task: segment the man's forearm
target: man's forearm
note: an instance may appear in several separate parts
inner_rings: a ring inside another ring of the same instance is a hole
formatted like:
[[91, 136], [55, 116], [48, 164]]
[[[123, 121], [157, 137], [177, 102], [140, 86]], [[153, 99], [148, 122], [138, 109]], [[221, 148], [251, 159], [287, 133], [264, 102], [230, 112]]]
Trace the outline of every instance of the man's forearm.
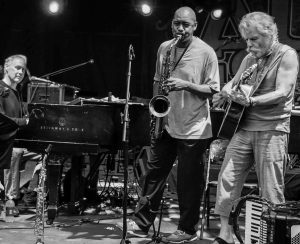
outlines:
[[257, 96], [251, 97], [251, 102], [253, 106], [262, 105], [278, 104], [285, 100], [287, 98], [279, 91], [274, 91], [269, 93]]
[[218, 92], [214, 88], [209, 85], [205, 84], [200, 85], [192, 83], [189, 83], [189, 84], [185, 90], [186, 90], [196, 95], [203, 97], [208, 98], [212, 97], [212, 95]]

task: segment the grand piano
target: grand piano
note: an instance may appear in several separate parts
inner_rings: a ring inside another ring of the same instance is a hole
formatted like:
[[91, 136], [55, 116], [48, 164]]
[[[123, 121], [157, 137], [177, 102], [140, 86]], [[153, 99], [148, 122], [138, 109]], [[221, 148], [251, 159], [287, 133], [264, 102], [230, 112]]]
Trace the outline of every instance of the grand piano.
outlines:
[[[88, 153], [103, 155], [114, 150], [122, 149], [123, 114], [125, 103], [115, 102], [104, 102], [86, 99], [79, 104], [74, 105], [50, 104], [46, 104], [32, 103], [28, 105], [28, 111], [30, 115], [29, 124], [24, 128], [18, 131], [14, 146], [26, 148], [39, 153], [43, 153], [50, 143], [52, 147], [50, 154], [51, 156], [47, 162], [48, 196], [48, 222], [52, 223], [57, 213], [58, 201], [58, 191], [60, 183], [62, 160], [57, 160], [57, 155], [80, 155]], [[143, 146], [148, 145], [150, 141], [149, 134], [149, 117], [148, 106], [141, 103], [129, 103], [129, 119], [128, 138], [129, 146]], [[71, 191], [79, 191], [76, 187], [76, 179], [71, 179], [74, 184]], [[74, 167], [78, 167], [75, 162]]]

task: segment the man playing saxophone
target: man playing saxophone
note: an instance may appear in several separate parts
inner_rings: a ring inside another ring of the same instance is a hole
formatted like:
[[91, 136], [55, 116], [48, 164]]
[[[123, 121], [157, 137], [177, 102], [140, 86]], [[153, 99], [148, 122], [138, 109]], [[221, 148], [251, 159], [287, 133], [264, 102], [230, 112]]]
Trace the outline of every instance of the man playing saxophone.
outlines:
[[[135, 212], [135, 219], [128, 220], [127, 227], [128, 233], [141, 237], [146, 236], [155, 218], [155, 213], [159, 208], [166, 180], [176, 158], [178, 159], [177, 187], [180, 212], [180, 218], [178, 228], [174, 233], [167, 237], [167, 241], [177, 243], [192, 241], [197, 238], [195, 227], [199, 219], [200, 202], [204, 180], [203, 175], [204, 162], [202, 162], [203, 154], [207, 146], [207, 140], [212, 137], [211, 123], [209, 109], [208, 97], [219, 90], [219, 78], [218, 61], [214, 50], [204, 42], [193, 35], [197, 25], [195, 12], [190, 7], [181, 7], [175, 12], [172, 22], [173, 39], [162, 43], [158, 49], [155, 75], [154, 80], [154, 95], [158, 95], [160, 85], [168, 91], [166, 95], [170, 102], [170, 112], [165, 116], [161, 137], [152, 136], [151, 141], [150, 158], [148, 164], [149, 170], [146, 176], [141, 198]], [[162, 75], [166, 77], [166, 80], [162, 79]], [[172, 45], [177, 41], [177, 45]], [[170, 60], [165, 62], [166, 58]]]

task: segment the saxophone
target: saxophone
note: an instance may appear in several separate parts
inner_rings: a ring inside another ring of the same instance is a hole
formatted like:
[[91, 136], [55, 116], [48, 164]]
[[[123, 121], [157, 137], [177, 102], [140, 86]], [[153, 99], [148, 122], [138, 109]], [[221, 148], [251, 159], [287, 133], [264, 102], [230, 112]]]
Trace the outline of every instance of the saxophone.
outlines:
[[36, 236], [36, 244], [44, 244], [44, 224], [45, 196], [46, 198], [45, 191], [46, 171], [46, 161], [48, 157], [52, 147], [52, 144], [49, 144], [49, 145], [45, 151], [45, 154], [42, 161], [42, 166], [40, 170], [38, 187], [37, 188], [37, 195], [36, 212], [36, 216], [34, 228], [34, 233]]
[[149, 103], [149, 110], [151, 115], [150, 132], [151, 138], [158, 139], [161, 137], [163, 130], [163, 122], [164, 118], [169, 112], [171, 108], [170, 101], [167, 96], [169, 92], [169, 88], [165, 85], [165, 81], [170, 77], [171, 71], [171, 52], [173, 48], [178, 42], [182, 37], [182, 35], [178, 35], [171, 44], [167, 50], [165, 59], [162, 65], [162, 70], [158, 87], [158, 95], [154, 96]]

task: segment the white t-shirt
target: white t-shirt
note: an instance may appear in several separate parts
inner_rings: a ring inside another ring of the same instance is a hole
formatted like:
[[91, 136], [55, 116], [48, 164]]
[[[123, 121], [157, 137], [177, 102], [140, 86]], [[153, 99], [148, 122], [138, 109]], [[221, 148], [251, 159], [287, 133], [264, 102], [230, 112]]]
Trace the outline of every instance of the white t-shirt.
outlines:
[[[171, 109], [167, 117], [166, 129], [172, 137], [180, 139], [204, 139], [212, 137], [211, 123], [208, 99], [184, 90], [180, 91], [173, 91], [169, 93], [168, 97], [171, 103]], [[198, 38], [193, 36], [193, 40], [174, 71], [171, 72], [171, 76], [189, 81], [196, 84], [209, 84], [213, 89], [218, 91], [220, 88], [218, 61], [214, 50], [207, 44]], [[161, 67], [172, 39], [161, 44], [158, 50], [155, 76], [153, 80], [160, 81]], [[175, 55], [175, 62], [180, 57], [184, 50], [184, 48], [177, 48], [173, 50], [171, 56], [171, 60], [174, 60]]]

